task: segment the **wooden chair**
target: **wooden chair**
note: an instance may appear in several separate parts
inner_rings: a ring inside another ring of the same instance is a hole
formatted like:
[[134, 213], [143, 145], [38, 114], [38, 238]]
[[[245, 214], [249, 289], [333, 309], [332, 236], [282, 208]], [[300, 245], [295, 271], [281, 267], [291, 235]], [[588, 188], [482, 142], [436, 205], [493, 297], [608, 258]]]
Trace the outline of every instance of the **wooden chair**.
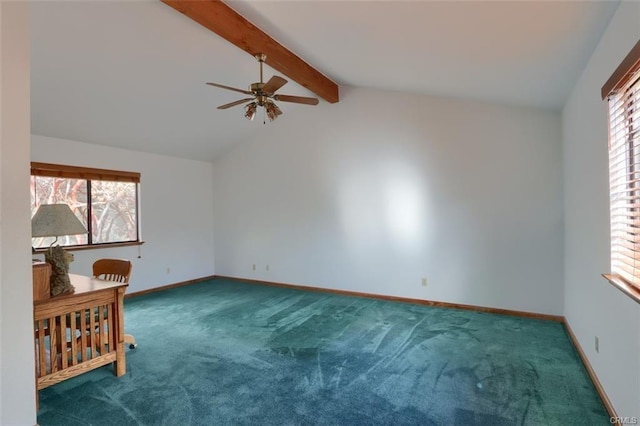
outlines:
[[[114, 281], [124, 283], [128, 283], [132, 268], [132, 264], [129, 260], [119, 259], [99, 259], [93, 263], [93, 275], [94, 277], [110, 281]], [[130, 349], [134, 349], [138, 346], [133, 335], [125, 334], [124, 337], [124, 341], [129, 344]]]

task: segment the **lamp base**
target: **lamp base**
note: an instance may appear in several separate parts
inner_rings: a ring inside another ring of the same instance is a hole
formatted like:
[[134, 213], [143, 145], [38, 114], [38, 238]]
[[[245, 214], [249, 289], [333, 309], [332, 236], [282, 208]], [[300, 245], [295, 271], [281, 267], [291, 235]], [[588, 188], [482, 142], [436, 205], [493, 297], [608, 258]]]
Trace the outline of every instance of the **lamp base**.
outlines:
[[51, 295], [54, 296], [66, 293], [74, 293], [75, 289], [71, 282], [68, 274], [69, 270], [69, 265], [74, 259], [74, 255], [68, 252], [58, 245], [54, 247], [50, 247], [49, 251], [45, 255], [45, 261], [52, 265], [51, 280]]

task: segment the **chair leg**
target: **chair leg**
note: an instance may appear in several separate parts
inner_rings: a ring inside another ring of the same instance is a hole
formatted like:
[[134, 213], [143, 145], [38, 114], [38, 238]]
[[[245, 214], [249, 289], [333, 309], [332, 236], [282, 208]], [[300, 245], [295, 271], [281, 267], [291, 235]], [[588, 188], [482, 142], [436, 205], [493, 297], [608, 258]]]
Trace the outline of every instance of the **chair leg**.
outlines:
[[137, 347], [137, 343], [134, 336], [130, 334], [125, 334], [124, 338], [124, 342], [129, 344], [129, 348], [131, 349], [135, 349]]

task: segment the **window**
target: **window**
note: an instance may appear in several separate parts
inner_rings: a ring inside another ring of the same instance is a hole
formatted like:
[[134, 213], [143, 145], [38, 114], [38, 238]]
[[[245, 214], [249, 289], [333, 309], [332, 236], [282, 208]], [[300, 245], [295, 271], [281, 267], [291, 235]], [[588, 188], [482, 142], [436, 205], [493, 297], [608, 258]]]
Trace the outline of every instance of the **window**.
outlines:
[[[140, 173], [95, 169], [33, 162], [31, 166], [31, 211], [32, 217], [41, 204], [68, 204], [72, 210], [88, 230], [87, 234], [58, 237], [57, 245], [65, 246], [74, 246], [78, 247], [111, 245], [121, 243], [140, 243], [138, 208], [138, 191], [140, 179]], [[45, 238], [34, 238], [31, 243], [34, 248], [46, 248], [55, 240], [54, 236]]]
[[609, 113], [609, 165], [610, 199], [611, 254], [611, 275], [604, 275], [611, 282], [640, 303], [640, 40], [603, 87], [601, 96], [608, 99]]

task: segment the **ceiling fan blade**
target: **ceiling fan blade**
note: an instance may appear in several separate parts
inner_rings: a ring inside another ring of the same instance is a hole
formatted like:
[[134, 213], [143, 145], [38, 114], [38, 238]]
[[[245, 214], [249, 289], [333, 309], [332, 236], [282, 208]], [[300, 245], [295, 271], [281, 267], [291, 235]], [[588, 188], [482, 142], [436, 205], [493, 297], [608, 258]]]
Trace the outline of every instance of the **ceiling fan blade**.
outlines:
[[219, 84], [215, 83], [208, 82], [205, 84], [210, 85], [216, 87], [234, 91], [245, 94], [250, 95], [254, 94], [253, 93], [249, 91]]
[[311, 105], [317, 105], [320, 101], [316, 98], [305, 97], [286, 95], [274, 95], [274, 99], [279, 101], [297, 103]]
[[266, 82], [262, 89], [263, 92], [268, 93], [273, 93], [287, 83], [287, 80], [281, 77], [273, 75], [267, 82]]
[[244, 99], [243, 99], [226, 104], [222, 105], [217, 107], [217, 109], [227, 109], [234, 106], [250, 101], [254, 100], [254, 98], [246, 98]]

